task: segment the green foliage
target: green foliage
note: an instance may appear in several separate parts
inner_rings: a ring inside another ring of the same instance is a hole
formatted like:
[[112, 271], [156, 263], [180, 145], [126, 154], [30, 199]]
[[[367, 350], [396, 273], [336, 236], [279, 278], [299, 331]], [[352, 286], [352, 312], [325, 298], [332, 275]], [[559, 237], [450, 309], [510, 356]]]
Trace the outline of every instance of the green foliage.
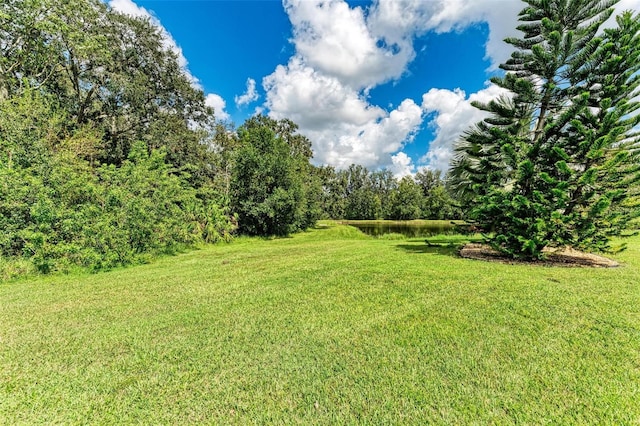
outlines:
[[432, 188], [424, 198], [422, 209], [422, 218], [434, 220], [447, 220], [456, 219], [462, 217], [462, 214], [459, 207], [443, 183]]
[[401, 178], [397, 191], [393, 192], [391, 203], [390, 219], [399, 220], [409, 220], [416, 219], [421, 217], [421, 209], [423, 202], [423, 195], [420, 186], [409, 176]]
[[317, 175], [320, 181], [321, 188], [320, 201], [321, 214], [323, 219], [340, 219], [345, 218], [346, 202], [345, 192], [346, 184], [346, 176], [342, 173], [337, 173], [334, 167], [330, 166], [324, 166], [317, 169]]
[[382, 206], [379, 197], [369, 188], [358, 188], [349, 194], [346, 207], [345, 218], [349, 220], [368, 220], [379, 219], [382, 214]]
[[508, 74], [491, 81], [510, 91], [510, 95], [476, 106], [491, 115], [465, 133], [456, 149], [457, 155], [452, 165], [451, 186], [463, 203], [471, 206], [470, 217], [492, 235], [491, 242], [494, 247], [515, 257], [540, 258], [543, 248], [568, 245], [580, 249], [603, 251], [610, 250], [610, 237], [622, 234], [640, 213], [637, 183], [640, 179], [639, 140], [633, 129], [640, 122], [639, 103], [634, 101], [640, 82], [640, 18], [627, 12], [617, 17], [618, 27], [598, 33], [600, 26], [611, 14], [611, 3], [588, 0], [566, 2], [558, 0], [545, 2], [530, 1], [520, 15], [524, 37], [506, 40], [518, 49], [502, 67]]
[[440, 170], [432, 170], [424, 168], [417, 173], [414, 178], [422, 190], [423, 198], [421, 218], [433, 220], [448, 220], [462, 218], [462, 213], [460, 208], [452, 196], [451, 191], [447, 188], [447, 184], [446, 180], [442, 178]]
[[380, 201], [381, 209], [379, 218], [392, 218], [392, 211], [394, 207], [394, 195], [398, 190], [399, 183], [391, 171], [384, 169], [371, 172], [369, 178], [372, 191]]
[[309, 160], [311, 153], [309, 140], [293, 132], [298, 128], [288, 120], [276, 121], [263, 116], [250, 118], [238, 131], [239, 137], [239, 146], [233, 154], [233, 172], [230, 183], [231, 207], [238, 216], [239, 232], [250, 235], [287, 235], [298, 230], [305, 229], [314, 224], [319, 214], [320, 185], [314, 178], [305, 183], [304, 179], [308, 177], [311, 170]]
[[161, 33], [149, 20], [115, 12], [100, 0], [31, 0], [25, 1], [10, 0], [0, 3], [0, 99], [19, 97], [23, 91], [32, 88], [54, 95], [59, 104], [58, 108], [66, 114], [65, 130], [74, 133], [89, 125], [100, 135], [100, 144], [87, 151], [75, 152], [86, 159], [116, 164], [126, 161], [132, 142], [145, 141], [150, 149], [167, 147], [167, 160], [179, 170], [190, 168], [192, 183], [199, 185], [212, 177], [210, 173], [211, 154], [204, 143], [212, 122], [211, 110], [205, 106], [203, 92], [194, 88], [191, 80], [181, 68], [175, 53], [166, 47]]
[[351, 164], [349, 168], [338, 172], [342, 186], [343, 196], [345, 200], [345, 204], [344, 219], [357, 220], [379, 219], [382, 214], [382, 207], [380, 198], [374, 189], [370, 173], [364, 166]]
[[461, 216], [459, 208], [447, 189], [439, 171], [423, 170], [417, 173], [413, 178], [408, 176], [398, 181], [390, 171], [386, 169], [370, 172], [363, 166], [354, 164], [345, 170], [336, 171], [333, 167], [320, 167], [317, 174], [321, 182], [321, 205], [323, 218], [359, 220], [394, 219], [398, 220], [429, 219], [455, 219]]
[[183, 246], [204, 242], [215, 242], [229, 239], [234, 227], [219, 207], [210, 201], [211, 197], [202, 197], [202, 193], [188, 185], [186, 178], [173, 174], [171, 166], [165, 162], [165, 152], [156, 150], [148, 154], [144, 143], [137, 143], [133, 147], [128, 159], [119, 167], [103, 165], [98, 171], [98, 178], [104, 189], [95, 203], [102, 207], [100, 220], [95, 223], [97, 230], [87, 229], [85, 246], [94, 247], [101, 257], [113, 256], [107, 266], [131, 263], [144, 253], [171, 253]]
[[0, 1], [0, 261], [6, 277], [27, 269], [24, 262], [43, 273], [80, 266], [96, 270], [145, 261], [155, 254], [170, 253], [187, 246], [230, 239], [235, 223], [228, 211], [228, 195], [217, 186], [217, 166], [222, 162], [209, 143], [217, 136], [211, 109], [205, 106], [203, 92], [194, 88], [190, 77], [182, 70], [174, 53], [166, 47], [158, 29], [148, 20], [117, 13], [99, 0], [24, 0]]
[[171, 165], [166, 163], [164, 150], [147, 151], [145, 142], [134, 144], [128, 158], [118, 167], [111, 165], [98, 166], [76, 156], [78, 145], [94, 143], [99, 138], [90, 127], [68, 136], [64, 130], [64, 116], [47, 97], [28, 89], [20, 96], [0, 102], [0, 144], [3, 154], [0, 160], [0, 257], [10, 264], [10, 259], [27, 259], [39, 272], [47, 273], [57, 270], [66, 270], [75, 265], [86, 267], [96, 270], [145, 261], [150, 255], [171, 252], [188, 245], [229, 239], [234, 227], [225, 212], [213, 203], [214, 198], [202, 189], [195, 189], [189, 184], [187, 176], [176, 173]]

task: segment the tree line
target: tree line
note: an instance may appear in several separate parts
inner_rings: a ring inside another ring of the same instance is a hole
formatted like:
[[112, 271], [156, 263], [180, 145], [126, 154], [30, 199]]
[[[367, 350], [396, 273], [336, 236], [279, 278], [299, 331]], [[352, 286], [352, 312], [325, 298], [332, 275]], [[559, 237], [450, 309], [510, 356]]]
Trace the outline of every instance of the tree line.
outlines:
[[236, 129], [220, 122], [157, 28], [149, 20], [117, 13], [100, 0], [6, 0], [0, 4], [0, 273], [5, 276], [33, 269], [46, 272], [79, 266], [97, 270], [146, 261], [158, 253], [170, 253], [195, 244], [229, 240], [235, 232], [251, 235], [284, 235], [311, 227], [319, 218], [350, 219], [467, 219], [482, 228], [493, 247], [514, 257], [540, 258], [543, 248], [566, 245], [591, 250], [609, 250], [611, 236], [625, 234], [640, 214], [638, 143], [640, 67], [640, 20], [630, 12], [618, 16], [616, 28], [600, 29], [610, 15], [615, 1], [577, 0], [528, 0], [520, 16], [523, 37], [506, 40], [516, 48], [510, 60], [502, 65], [505, 74], [491, 79], [511, 94], [476, 107], [488, 112], [490, 117], [470, 128], [457, 143], [455, 161], [446, 177], [427, 169], [398, 180], [387, 170], [370, 171], [356, 164], [345, 170], [313, 166], [311, 143], [290, 120], [275, 120], [261, 115], [252, 117]]
[[297, 126], [289, 121], [254, 117], [235, 130], [216, 121], [213, 109], [206, 106], [204, 96], [181, 66], [175, 53], [167, 46], [162, 34], [149, 20], [118, 13], [100, 0], [10, 0], [0, 4], [0, 276], [11, 276], [35, 269], [43, 273], [80, 267], [98, 270], [147, 261], [150, 257], [202, 243], [228, 241], [237, 232], [258, 235], [282, 235], [308, 227], [316, 221], [320, 211], [311, 204], [313, 190], [304, 179], [311, 171], [311, 142], [296, 133]]
[[310, 227], [319, 219], [358, 219], [362, 220], [385, 219], [403, 220], [422, 219], [445, 219], [460, 218], [464, 213], [453, 198], [440, 171], [424, 169], [413, 175], [398, 179], [387, 169], [371, 171], [360, 165], [353, 164], [341, 171], [331, 166], [314, 166], [311, 162], [312, 156], [311, 141], [297, 132], [298, 126], [288, 119], [274, 120], [261, 114], [249, 119], [235, 131], [218, 132], [217, 153], [222, 160], [216, 180], [219, 193], [225, 193], [232, 211], [238, 215], [239, 232], [251, 235], [284, 235]]
[[316, 170], [321, 186], [321, 204], [323, 217], [336, 219], [363, 220], [385, 219], [398, 220], [429, 219], [454, 219], [462, 217], [463, 213], [460, 207], [450, 194], [446, 182], [439, 170], [422, 169], [413, 176], [409, 175], [399, 179], [395, 177], [392, 172], [386, 169], [371, 171], [360, 165], [353, 164], [344, 170], [337, 170], [327, 165]]

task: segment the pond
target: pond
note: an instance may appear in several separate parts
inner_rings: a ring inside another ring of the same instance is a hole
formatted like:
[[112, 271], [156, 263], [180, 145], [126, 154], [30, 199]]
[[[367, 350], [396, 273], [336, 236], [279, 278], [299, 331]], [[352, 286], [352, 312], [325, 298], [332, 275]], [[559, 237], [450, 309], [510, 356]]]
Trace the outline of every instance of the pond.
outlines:
[[401, 234], [409, 238], [426, 237], [437, 235], [443, 235], [460, 233], [460, 227], [464, 226], [464, 222], [460, 221], [432, 220], [417, 220], [415, 221], [340, 221], [344, 224], [356, 227], [366, 234], [373, 236], [379, 236], [392, 233]]

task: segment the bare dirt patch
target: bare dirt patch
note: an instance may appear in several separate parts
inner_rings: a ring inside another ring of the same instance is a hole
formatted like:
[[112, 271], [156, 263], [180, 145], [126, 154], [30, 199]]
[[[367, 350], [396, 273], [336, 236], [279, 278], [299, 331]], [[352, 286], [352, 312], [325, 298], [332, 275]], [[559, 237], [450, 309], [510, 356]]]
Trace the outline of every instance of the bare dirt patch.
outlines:
[[464, 258], [505, 263], [510, 264], [530, 264], [546, 266], [579, 267], [585, 267], [608, 268], [620, 266], [618, 262], [603, 256], [582, 252], [571, 248], [557, 249], [545, 249], [546, 259], [537, 261], [528, 261], [512, 259], [497, 251], [485, 244], [469, 243], [464, 246], [460, 252], [460, 256]]

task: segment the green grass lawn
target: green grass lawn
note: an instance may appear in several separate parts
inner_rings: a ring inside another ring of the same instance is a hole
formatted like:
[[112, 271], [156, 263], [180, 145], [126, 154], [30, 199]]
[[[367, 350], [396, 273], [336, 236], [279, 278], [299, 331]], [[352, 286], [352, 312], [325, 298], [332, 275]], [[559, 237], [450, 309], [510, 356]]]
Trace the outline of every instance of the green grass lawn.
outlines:
[[640, 237], [630, 241], [630, 249], [615, 257], [624, 265], [614, 269], [578, 269], [496, 264], [458, 258], [453, 247], [427, 247], [423, 240], [393, 240], [369, 238], [349, 227], [336, 226], [277, 240], [246, 239], [162, 259], [152, 264], [99, 274], [48, 277], [0, 284], [0, 424], [70, 423], [215, 424], [566, 424], [640, 424]]

